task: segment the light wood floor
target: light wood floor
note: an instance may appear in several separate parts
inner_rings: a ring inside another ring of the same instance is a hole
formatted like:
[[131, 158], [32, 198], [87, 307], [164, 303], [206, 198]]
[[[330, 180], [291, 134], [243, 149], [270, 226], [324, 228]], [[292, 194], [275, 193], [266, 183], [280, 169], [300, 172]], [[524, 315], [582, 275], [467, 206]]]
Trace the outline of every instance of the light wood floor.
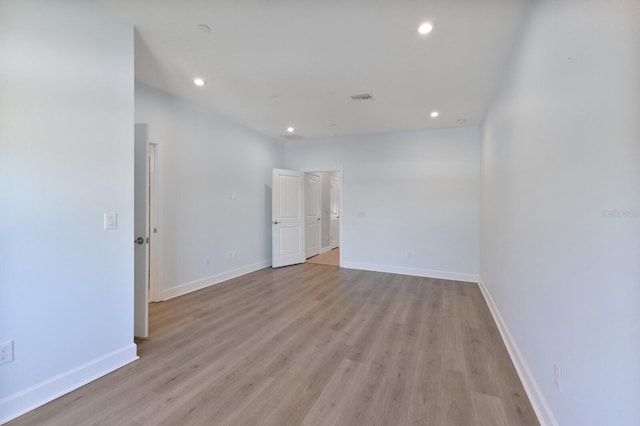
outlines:
[[138, 344], [141, 359], [15, 420], [11, 425], [278, 425], [476, 425], [537, 425], [538, 423], [477, 285], [473, 284], [304, 264], [280, 269], [266, 269], [150, 307], [151, 336]]
[[339, 259], [340, 261], [340, 251], [339, 247], [329, 251], [310, 258], [306, 260], [308, 263], [319, 264], [334, 266], [340, 266]]

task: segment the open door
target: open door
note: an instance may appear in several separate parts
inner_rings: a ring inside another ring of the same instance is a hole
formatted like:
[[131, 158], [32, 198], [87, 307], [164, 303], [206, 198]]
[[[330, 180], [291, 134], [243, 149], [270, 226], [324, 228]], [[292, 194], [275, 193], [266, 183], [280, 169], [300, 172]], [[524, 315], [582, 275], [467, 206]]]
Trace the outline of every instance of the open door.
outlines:
[[148, 315], [149, 255], [148, 214], [149, 180], [149, 129], [148, 124], [135, 124], [134, 149], [134, 275], [134, 336], [144, 338], [148, 337]]
[[330, 177], [330, 248], [333, 249], [339, 247], [340, 235], [340, 184], [340, 176], [333, 174]]
[[306, 244], [305, 257], [308, 258], [319, 254], [321, 246], [321, 199], [320, 176], [315, 174], [305, 173], [305, 223], [306, 229], [305, 234]]
[[280, 267], [305, 262], [305, 226], [304, 203], [304, 172], [280, 169], [273, 169], [272, 194], [272, 267]]

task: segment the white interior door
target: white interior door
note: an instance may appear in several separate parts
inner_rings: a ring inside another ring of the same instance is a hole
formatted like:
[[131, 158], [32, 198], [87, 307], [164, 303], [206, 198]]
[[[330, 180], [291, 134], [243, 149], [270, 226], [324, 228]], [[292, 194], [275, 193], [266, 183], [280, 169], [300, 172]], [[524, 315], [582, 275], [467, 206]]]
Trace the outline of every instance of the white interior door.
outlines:
[[305, 262], [305, 237], [304, 214], [304, 172], [279, 169], [273, 169], [272, 194], [272, 267], [280, 267]]
[[148, 263], [149, 277], [149, 302], [158, 301], [157, 286], [157, 271], [158, 233], [156, 211], [157, 213], [156, 204], [157, 172], [158, 158], [158, 144], [149, 143], [149, 186], [148, 213], [149, 223], [148, 227], [149, 243], [149, 259]]
[[321, 216], [320, 197], [321, 193], [320, 188], [320, 177], [317, 175], [305, 173], [305, 207], [306, 253], [306, 258], [320, 254], [321, 236], [321, 222], [320, 214]]
[[331, 175], [330, 178], [330, 248], [333, 249], [339, 247], [340, 235], [339, 236], [340, 230], [340, 179], [338, 175]]
[[134, 141], [134, 229], [134, 336], [146, 338], [148, 334], [148, 288], [149, 282], [148, 263], [149, 259], [148, 232], [148, 220], [149, 160], [149, 133], [148, 124], [136, 124]]

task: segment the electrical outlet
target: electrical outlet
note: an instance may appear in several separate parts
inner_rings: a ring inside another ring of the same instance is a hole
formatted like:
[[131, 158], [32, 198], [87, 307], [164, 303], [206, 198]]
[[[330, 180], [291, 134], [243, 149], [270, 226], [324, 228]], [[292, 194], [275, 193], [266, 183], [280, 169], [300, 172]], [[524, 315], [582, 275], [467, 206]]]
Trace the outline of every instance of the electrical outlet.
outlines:
[[558, 391], [562, 391], [561, 373], [561, 369], [557, 363], [554, 363], [554, 379], [555, 385]]
[[228, 259], [230, 260], [234, 260], [236, 256], [236, 254], [235, 250], [232, 250], [228, 252]]
[[0, 344], [0, 365], [8, 363], [13, 361], [13, 341], [9, 341], [1, 343]]
[[206, 266], [210, 266], [211, 264], [211, 257], [207, 257], [205, 261], [206, 265]]

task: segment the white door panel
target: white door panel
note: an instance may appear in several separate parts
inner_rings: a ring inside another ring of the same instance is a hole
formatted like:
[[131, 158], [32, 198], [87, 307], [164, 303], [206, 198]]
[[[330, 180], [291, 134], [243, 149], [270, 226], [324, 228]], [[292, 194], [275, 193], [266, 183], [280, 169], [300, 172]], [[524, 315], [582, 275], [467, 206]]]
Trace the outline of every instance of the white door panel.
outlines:
[[279, 197], [280, 209], [279, 211], [281, 219], [297, 219], [300, 215], [300, 194], [298, 190], [299, 182], [299, 177], [296, 177], [284, 175], [278, 177], [281, 190], [281, 193], [287, 195]]
[[319, 254], [320, 250], [320, 237], [319, 239], [320, 231], [320, 227], [317, 222], [315, 223], [311, 223], [306, 226], [306, 257], [308, 258]]
[[279, 267], [305, 262], [304, 201], [304, 176], [302, 172], [280, 169], [273, 169], [272, 194], [272, 267]]
[[283, 225], [277, 227], [277, 236], [279, 240], [279, 256], [286, 256], [297, 255], [299, 252], [300, 228], [294, 225], [292, 226]]
[[148, 334], [148, 289], [149, 281], [148, 266], [149, 262], [148, 225], [149, 167], [149, 130], [147, 124], [136, 124], [134, 135], [134, 253], [134, 336], [146, 338]]
[[340, 178], [337, 176], [331, 176], [330, 179], [330, 248], [333, 249], [339, 247], [340, 235], [339, 237], [340, 227]]
[[305, 252], [307, 258], [320, 254], [320, 241], [321, 237], [320, 230], [320, 217], [321, 213], [320, 198], [321, 194], [320, 187], [320, 177], [316, 175], [307, 173], [305, 176], [305, 218], [306, 248]]

